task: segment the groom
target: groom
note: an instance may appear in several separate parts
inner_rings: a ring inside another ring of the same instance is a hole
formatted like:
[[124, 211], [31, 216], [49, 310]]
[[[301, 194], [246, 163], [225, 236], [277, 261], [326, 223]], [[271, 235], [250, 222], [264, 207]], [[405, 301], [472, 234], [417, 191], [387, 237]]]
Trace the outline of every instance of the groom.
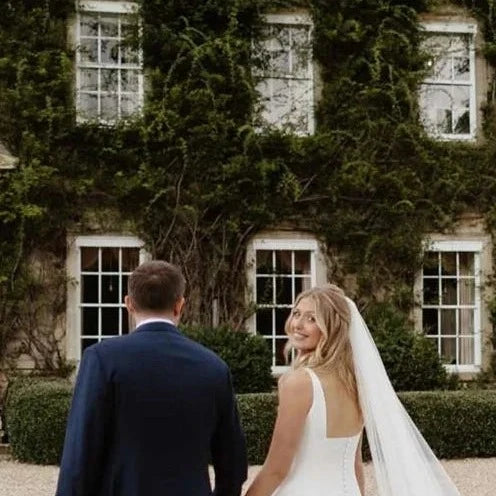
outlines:
[[[240, 426], [228, 366], [215, 354], [184, 336], [177, 328], [184, 302], [185, 281], [179, 269], [174, 265], [161, 261], [150, 261], [142, 264], [131, 274], [125, 304], [137, 323], [135, 332], [127, 336], [113, 338], [87, 348], [82, 358], [74, 392], [68, 423], [56, 496], [211, 496], [239, 496], [247, 467], [244, 437]], [[211, 458], [215, 473], [215, 489], [212, 494], [207, 465]]]

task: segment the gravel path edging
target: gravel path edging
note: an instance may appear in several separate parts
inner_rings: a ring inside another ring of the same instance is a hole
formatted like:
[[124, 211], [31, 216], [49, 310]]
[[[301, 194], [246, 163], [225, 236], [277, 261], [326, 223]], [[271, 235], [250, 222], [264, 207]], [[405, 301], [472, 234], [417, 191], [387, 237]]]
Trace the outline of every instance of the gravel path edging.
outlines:
[[[45, 466], [19, 463], [5, 458], [0, 460], [0, 496], [54, 496], [59, 468], [53, 465]], [[494, 496], [496, 492], [496, 458], [472, 458], [474, 459], [442, 460], [443, 465], [457, 486], [462, 496]], [[366, 484], [366, 496], [377, 496], [373, 475], [373, 466], [368, 462], [365, 466]], [[244, 487], [245, 491], [260, 468], [259, 466], [251, 466], [249, 470], [249, 477]]]

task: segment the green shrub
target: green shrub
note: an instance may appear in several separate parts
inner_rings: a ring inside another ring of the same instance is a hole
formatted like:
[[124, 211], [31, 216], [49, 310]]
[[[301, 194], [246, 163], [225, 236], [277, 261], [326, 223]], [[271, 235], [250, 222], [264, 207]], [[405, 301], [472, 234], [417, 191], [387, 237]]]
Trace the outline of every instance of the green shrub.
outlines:
[[[496, 455], [496, 391], [434, 391], [430, 392], [407, 392], [399, 393], [400, 399], [415, 423], [436, 455], [441, 458], [487, 457]], [[277, 406], [277, 394], [262, 394], [240, 395], [238, 401], [241, 420], [246, 434], [249, 464], [262, 464], [268, 451], [276, 416]], [[371, 459], [366, 439], [363, 446], [364, 460]]]
[[59, 463], [62, 452], [68, 413], [72, 395], [72, 387], [69, 382], [61, 379], [33, 378], [29, 378], [15, 381], [9, 386], [5, 408], [5, 415], [8, 433], [8, 437], [14, 457], [23, 462], [43, 464], [55, 464]]
[[448, 375], [439, 357], [437, 350], [427, 338], [415, 332], [405, 315], [389, 304], [377, 304], [368, 309], [365, 317], [372, 333], [393, 386], [398, 391], [414, 391], [456, 388], [456, 379]]
[[262, 464], [268, 451], [274, 426], [277, 410], [277, 395], [274, 393], [261, 393], [257, 394], [244, 394], [238, 396], [238, 405], [241, 422], [246, 436], [248, 460], [250, 464]]
[[244, 332], [234, 332], [227, 328], [216, 328], [210, 329], [187, 327], [181, 329], [191, 338], [218, 354], [228, 365], [232, 373], [234, 388], [237, 394], [267, 392], [272, 390], [274, 380], [271, 373], [271, 353], [264, 339], [260, 337]]

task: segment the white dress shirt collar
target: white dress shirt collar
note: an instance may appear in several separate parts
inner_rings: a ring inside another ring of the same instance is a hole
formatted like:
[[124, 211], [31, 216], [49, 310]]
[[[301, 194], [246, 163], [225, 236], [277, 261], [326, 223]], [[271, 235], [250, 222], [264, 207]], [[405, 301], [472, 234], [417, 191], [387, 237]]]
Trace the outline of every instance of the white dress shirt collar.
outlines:
[[136, 325], [135, 329], [137, 329], [142, 326], [146, 324], [153, 323], [166, 323], [172, 325], [176, 328], [176, 324], [171, 320], [166, 318], [157, 318], [154, 317], [143, 320], [140, 323]]

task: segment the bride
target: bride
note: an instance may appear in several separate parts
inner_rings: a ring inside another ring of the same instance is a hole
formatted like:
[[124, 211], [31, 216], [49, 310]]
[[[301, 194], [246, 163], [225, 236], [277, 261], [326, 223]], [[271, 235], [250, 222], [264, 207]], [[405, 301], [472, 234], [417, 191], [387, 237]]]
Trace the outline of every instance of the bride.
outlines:
[[379, 496], [460, 496], [458, 491], [410, 418], [393, 390], [372, 337], [356, 306], [337, 286], [330, 285], [322, 288], [314, 288], [299, 294], [284, 328], [289, 338], [287, 351], [294, 347], [297, 351], [297, 357], [291, 371], [280, 378], [279, 385], [279, 407], [271, 444], [265, 463], [245, 496], [365, 496], [361, 449], [363, 429], [365, 427], [374, 465]]

